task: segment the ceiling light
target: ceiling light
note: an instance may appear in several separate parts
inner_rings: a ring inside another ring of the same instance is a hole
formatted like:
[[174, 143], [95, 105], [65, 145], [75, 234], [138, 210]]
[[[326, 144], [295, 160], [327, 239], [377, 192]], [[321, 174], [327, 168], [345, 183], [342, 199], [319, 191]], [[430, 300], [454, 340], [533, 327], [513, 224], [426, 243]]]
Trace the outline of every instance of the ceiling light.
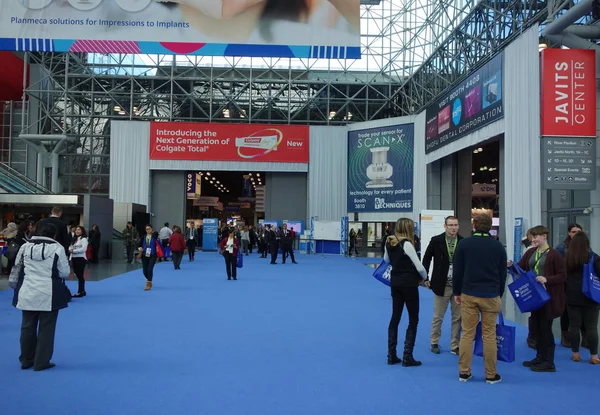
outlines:
[[483, 148], [478, 148], [478, 152], [483, 152]]
[[220, 184], [220, 181], [217, 180], [216, 183], [219, 184]]
[[472, 176], [475, 176], [475, 173], [472, 173]]
[[256, 176], [259, 177], [260, 177], [260, 173], [256, 173]]
[[114, 110], [117, 111], [121, 111], [121, 107], [117, 105], [118, 106], [114, 106]]
[[252, 176], [252, 173], [249, 173], [249, 176]]
[[209, 176], [212, 174], [210, 172], [206, 172], [206, 175]]
[[473, 152], [475, 154], [477, 154], [479, 152], [476, 148]]

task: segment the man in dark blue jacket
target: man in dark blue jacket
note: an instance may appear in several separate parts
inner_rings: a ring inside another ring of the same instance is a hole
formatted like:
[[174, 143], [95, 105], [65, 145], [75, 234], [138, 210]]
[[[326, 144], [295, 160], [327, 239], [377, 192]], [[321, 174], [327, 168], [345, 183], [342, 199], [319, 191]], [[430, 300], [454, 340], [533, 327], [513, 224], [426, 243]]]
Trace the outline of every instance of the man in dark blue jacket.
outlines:
[[496, 371], [497, 355], [496, 330], [497, 317], [502, 307], [501, 299], [505, 288], [507, 272], [507, 256], [504, 247], [488, 233], [492, 227], [492, 218], [486, 214], [476, 216], [473, 220], [473, 236], [463, 240], [458, 245], [454, 256], [453, 279], [453, 291], [456, 303], [461, 305], [462, 323], [462, 335], [460, 343], [459, 371], [460, 370], [459, 380], [465, 382], [471, 379], [471, 366], [473, 351], [473, 345], [476, 329], [481, 317], [484, 349], [484, 360], [486, 383], [491, 384], [501, 382], [501, 377]]

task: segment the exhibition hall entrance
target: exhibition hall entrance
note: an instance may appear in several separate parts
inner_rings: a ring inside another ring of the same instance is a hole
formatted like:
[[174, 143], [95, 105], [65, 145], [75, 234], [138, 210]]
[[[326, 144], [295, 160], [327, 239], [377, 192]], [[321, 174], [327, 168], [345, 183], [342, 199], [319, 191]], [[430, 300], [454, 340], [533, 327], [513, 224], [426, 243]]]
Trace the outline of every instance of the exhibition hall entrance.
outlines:
[[[495, 138], [491, 141], [477, 146], [470, 149], [472, 162], [471, 161], [472, 170], [471, 175], [472, 179], [471, 194], [471, 218], [480, 214], [486, 214], [492, 217], [493, 221], [493, 227], [490, 233], [495, 237], [499, 237], [500, 223], [500, 145], [501, 136]], [[468, 234], [463, 227], [463, 233]]]
[[227, 223], [233, 226], [242, 225], [256, 225], [258, 221], [265, 218], [265, 201], [266, 173], [257, 171], [249, 172], [219, 171], [200, 171], [196, 172], [186, 172], [186, 220], [201, 223], [202, 218], [218, 218], [221, 223]]

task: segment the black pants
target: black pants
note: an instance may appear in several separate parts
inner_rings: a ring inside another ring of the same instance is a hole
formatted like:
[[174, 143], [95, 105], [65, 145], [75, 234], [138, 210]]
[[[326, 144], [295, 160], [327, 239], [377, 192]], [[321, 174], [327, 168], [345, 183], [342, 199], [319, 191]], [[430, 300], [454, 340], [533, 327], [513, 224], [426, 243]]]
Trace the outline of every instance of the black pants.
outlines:
[[351, 241], [350, 244], [349, 251], [349, 255], [352, 255], [353, 249], [355, 252], [357, 256], [358, 254], [358, 252], [355, 243]]
[[72, 259], [73, 270], [78, 280], [78, 292], [80, 293], [85, 292], [85, 285], [84, 272], [87, 262], [86, 258], [80, 257], [76, 257]]
[[92, 258], [91, 262], [96, 263], [99, 261], [99, 246], [97, 245], [92, 245]]
[[172, 255], [173, 263], [175, 269], [179, 268], [182, 260], [183, 255], [183, 251], [172, 251]]
[[277, 257], [278, 256], [279, 244], [277, 243], [270, 243], [269, 246], [271, 254], [271, 263], [276, 263]]
[[35, 369], [41, 369], [49, 363], [53, 355], [55, 332], [58, 313], [58, 311], [22, 311], [22, 320], [20, 342], [21, 350], [21, 354], [19, 358], [22, 366], [30, 366], [33, 364]]
[[292, 262], [296, 262], [294, 256], [293, 248], [291, 243], [288, 245], [284, 245], [282, 248], [283, 263], [285, 263], [286, 259], [289, 254], [290, 258], [291, 256]]
[[530, 322], [533, 327], [537, 337], [537, 346], [536, 348], [538, 356], [549, 363], [554, 364], [555, 344], [554, 336], [552, 330], [553, 319], [546, 318], [544, 311], [544, 306], [543, 309], [532, 312]]
[[151, 257], [142, 256], [142, 260], [143, 274], [146, 277], [147, 281], [148, 281], [152, 282], [153, 278], [153, 269], [155, 265], [157, 260], [157, 256], [149, 256]]
[[[570, 330], [570, 320], [569, 316], [570, 314], [567, 307], [561, 316], [560, 320], [561, 326], [561, 330], [562, 332], [566, 332]], [[586, 336], [586, 327], [587, 327], [585, 319], [584, 318], [581, 322], [581, 334], [582, 336]]]
[[568, 313], [570, 318], [569, 335], [571, 346], [573, 352], [579, 352], [579, 349], [581, 340], [580, 331], [584, 325], [587, 329], [585, 334], [591, 355], [598, 355], [598, 324], [599, 312], [598, 305], [592, 305], [580, 306], [568, 305]]
[[229, 251], [225, 251], [223, 255], [225, 260], [226, 270], [228, 279], [232, 278], [233, 276], [233, 279], [237, 279], [237, 256], [233, 255], [234, 254], [227, 252]]
[[192, 239], [188, 239], [186, 243], [187, 248], [188, 252], [189, 259], [190, 261], [193, 260], [195, 256], [196, 240]]
[[163, 239], [162, 238], [161, 243], [163, 250], [163, 251], [165, 255], [163, 259], [166, 261], [168, 260], [166, 256], [166, 250], [168, 246], [168, 243], [169, 239], [167, 238], [168, 239]]
[[126, 247], [127, 262], [133, 262], [134, 258], [134, 252], [135, 246], [132, 244], [127, 244]]
[[419, 320], [419, 296], [418, 287], [391, 287], [392, 305], [392, 316], [389, 325], [389, 329], [393, 328], [397, 330], [402, 316], [404, 305], [409, 313], [409, 319], [408, 328], [414, 330], [415, 334], [416, 332]]

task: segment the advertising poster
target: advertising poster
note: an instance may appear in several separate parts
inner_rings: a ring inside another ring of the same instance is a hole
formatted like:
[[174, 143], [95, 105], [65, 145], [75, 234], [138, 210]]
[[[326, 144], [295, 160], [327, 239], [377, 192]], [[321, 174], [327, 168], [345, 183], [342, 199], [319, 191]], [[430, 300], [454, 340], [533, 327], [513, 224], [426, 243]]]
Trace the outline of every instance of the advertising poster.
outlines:
[[74, 52], [87, 53], [170, 54], [217, 56], [242, 56], [353, 59], [360, 59], [360, 0], [314, 1], [231, 0], [4, 0], [0, 17], [0, 49], [18, 51]]
[[414, 124], [404, 124], [348, 132], [348, 187], [347, 206], [348, 212], [412, 212], [413, 196], [414, 133]]
[[216, 251], [218, 244], [217, 237], [218, 239], [218, 219], [214, 218], [204, 218], [203, 221], [203, 226], [202, 247], [203, 251]]
[[158, 122], [152, 122], [150, 129], [150, 160], [200, 160], [223, 161], [270, 162], [309, 163], [309, 127], [304, 125], [279, 125], [247, 124]]
[[305, 221], [301, 220], [283, 220], [283, 223], [288, 225], [287, 226], [288, 230], [293, 230], [295, 233], [297, 237], [304, 233], [305, 227]]
[[426, 109], [426, 154], [436, 150], [473, 132], [503, 117], [503, 102], [502, 98], [503, 86], [502, 70], [503, 66], [503, 55], [501, 54], [493, 59], [483, 67], [469, 76], [466, 80], [454, 87]]
[[596, 122], [596, 51], [592, 49], [587, 50], [573, 49], [543, 49], [542, 54], [541, 68], [542, 67], [541, 85], [542, 99], [542, 135], [558, 137], [597, 137]]

